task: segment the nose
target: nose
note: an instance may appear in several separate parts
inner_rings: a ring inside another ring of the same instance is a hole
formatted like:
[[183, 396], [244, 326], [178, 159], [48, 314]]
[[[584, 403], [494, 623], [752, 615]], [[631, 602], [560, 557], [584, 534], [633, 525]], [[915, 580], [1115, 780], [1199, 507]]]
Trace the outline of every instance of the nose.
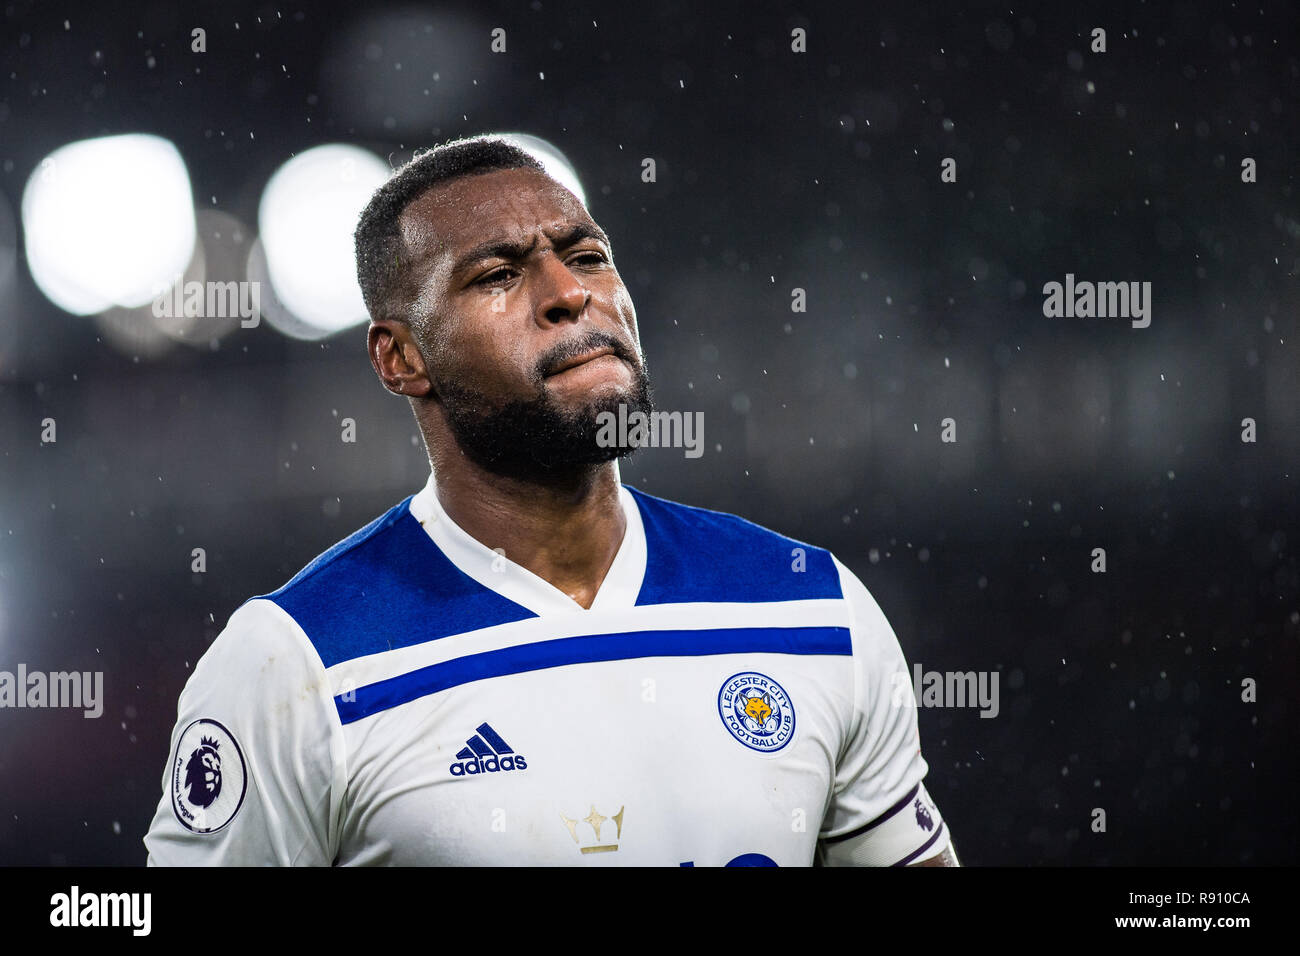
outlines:
[[559, 257], [553, 254], [542, 255], [540, 294], [537, 310], [539, 324], [548, 325], [568, 321], [576, 321], [581, 315], [590, 300], [591, 293], [575, 276]]

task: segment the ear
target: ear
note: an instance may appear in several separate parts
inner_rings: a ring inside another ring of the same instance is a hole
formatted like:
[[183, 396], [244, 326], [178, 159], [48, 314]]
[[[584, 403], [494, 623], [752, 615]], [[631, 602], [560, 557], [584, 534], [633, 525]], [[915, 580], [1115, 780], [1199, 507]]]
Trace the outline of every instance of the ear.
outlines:
[[433, 390], [420, 352], [406, 323], [399, 320], [385, 318], [371, 321], [368, 330], [368, 352], [372, 365], [382, 384], [392, 393], [412, 397], [424, 397]]

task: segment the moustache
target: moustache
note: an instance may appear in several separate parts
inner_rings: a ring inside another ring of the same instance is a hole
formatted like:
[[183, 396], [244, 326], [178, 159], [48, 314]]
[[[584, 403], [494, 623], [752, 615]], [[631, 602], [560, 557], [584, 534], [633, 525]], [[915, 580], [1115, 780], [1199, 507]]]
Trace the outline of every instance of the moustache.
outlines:
[[584, 334], [552, 347], [538, 359], [535, 369], [535, 376], [539, 381], [549, 375], [555, 373], [562, 364], [575, 357], [597, 349], [608, 348], [616, 356], [635, 368], [639, 367], [639, 361], [634, 351], [630, 349], [626, 343], [610, 333], [597, 330], [592, 330]]

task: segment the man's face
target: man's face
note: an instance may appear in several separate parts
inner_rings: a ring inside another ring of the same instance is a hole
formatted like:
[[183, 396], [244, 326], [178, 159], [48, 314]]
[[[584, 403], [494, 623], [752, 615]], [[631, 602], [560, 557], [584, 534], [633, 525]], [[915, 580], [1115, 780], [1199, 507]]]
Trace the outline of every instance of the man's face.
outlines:
[[466, 176], [428, 191], [405, 208], [400, 223], [416, 297], [410, 314], [414, 337], [427, 366], [435, 400], [441, 404], [455, 439], [469, 456], [491, 471], [525, 477], [538, 477], [617, 457], [629, 450], [597, 446], [597, 415], [624, 405], [648, 414], [652, 405], [632, 301], [614, 265], [607, 239], [575, 196], [542, 173], [526, 168]]

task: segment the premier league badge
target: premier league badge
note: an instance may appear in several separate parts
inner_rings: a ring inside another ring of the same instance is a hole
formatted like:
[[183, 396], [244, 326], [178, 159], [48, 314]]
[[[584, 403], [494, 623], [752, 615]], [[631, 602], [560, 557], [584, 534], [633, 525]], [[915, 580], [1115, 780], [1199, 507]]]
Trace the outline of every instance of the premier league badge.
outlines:
[[232, 820], [242, 804], [246, 789], [247, 779], [244, 757], [234, 737], [222, 724], [210, 719], [200, 719], [191, 723], [180, 736], [172, 761], [171, 778], [173, 810], [180, 823], [192, 832], [209, 833], [219, 830]]
[[729, 678], [723, 683], [718, 696], [718, 711], [723, 724], [732, 736], [750, 749], [764, 753], [774, 753], [785, 747], [793, 737], [795, 729], [795, 711], [789, 696], [781, 685], [771, 678], [756, 672], [742, 672]]

